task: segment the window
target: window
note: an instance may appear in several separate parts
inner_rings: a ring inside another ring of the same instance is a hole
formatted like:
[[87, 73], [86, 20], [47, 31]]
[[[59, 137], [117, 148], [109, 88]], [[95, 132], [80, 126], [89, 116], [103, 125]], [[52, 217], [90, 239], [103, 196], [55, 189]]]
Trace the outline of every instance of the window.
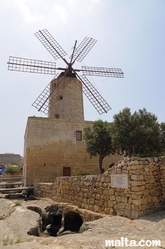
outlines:
[[55, 114], [55, 118], [58, 118], [59, 120], [59, 114]]
[[71, 176], [71, 167], [63, 167], [63, 176]]
[[82, 141], [82, 131], [76, 131], [76, 140], [78, 141]]

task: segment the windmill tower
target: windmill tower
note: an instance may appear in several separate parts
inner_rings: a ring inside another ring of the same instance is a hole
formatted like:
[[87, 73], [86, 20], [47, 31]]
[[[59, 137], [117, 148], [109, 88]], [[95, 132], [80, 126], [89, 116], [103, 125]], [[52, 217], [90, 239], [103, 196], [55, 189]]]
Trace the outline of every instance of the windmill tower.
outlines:
[[[49, 74], [54, 75], [53, 79], [44, 89], [32, 105], [40, 111], [46, 114], [48, 118], [34, 117], [28, 117], [24, 138], [24, 163], [23, 170], [24, 174], [28, 179], [29, 184], [34, 184], [34, 182], [53, 182], [54, 178], [58, 176], [66, 176], [73, 175], [80, 171], [88, 172], [92, 174], [97, 174], [98, 164], [98, 159], [93, 157], [91, 160], [85, 149], [86, 144], [83, 138], [83, 131], [86, 126], [93, 125], [93, 121], [84, 121], [83, 98], [83, 92], [100, 115], [107, 112], [112, 108], [109, 105], [91, 83], [86, 76], [93, 76], [114, 77], [123, 78], [124, 75], [121, 69], [115, 68], [91, 67], [83, 66], [79, 69], [73, 67], [75, 62], [82, 62], [97, 41], [86, 36], [78, 46], [76, 40], [69, 60], [65, 59], [66, 53], [47, 30], [39, 30], [35, 35], [52, 56], [55, 60], [60, 59], [66, 64], [66, 67], [57, 67], [55, 62], [44, 61], [10, 56], [8, 63], [8, 70], [15, 71], [32, 73]], [[107, 158], [105, 168], [108, 168], [110, 163], [118, 161], [114, 158], [111, 159]], [[60, 74], [55, 74], [57, 70]]]
[[60, 71], [60, 74], [54, 79], [50, 82], [37, 98], [32, 105], [33, 106], [44, 113], [50, 118], [56, 118], [70, 120], [84, 120], [83, 102], [83, 98], [82, 93], [83, 92], [98, 112], [100, 114], [108, 112], [111, 108], [109, 105], [91, 83], [85, 75], [94, 76], [112, 77], [123, 78], [124, 74], [121, 69], [117, 68], [89, 67], [83, 65], [81, 69], [77, 69], [73, 67], [73, 66], [76, 61], [81, 62], [89, 52], [95, 44], [97, 42], [93, 38], [85, 37], [81, 43], [77, 47], [77, 40], [75, 42], [71, 56], [69, 62], [65, 59], [66, 53], [49, 32], [46, 29], [41, 31], [36, 32], [35, 35], [53, 57], [55, 60], [60, 58], [66, 63], [66, 68], [57, 67], [55, 62], [42, 61], [38, 60], [22, 58], [10, 56], [8, 64], [8, 70], [15, 71], [35, 73], [46, 74], [51, 74], [56, 75], [56, 70]]
[[[80, 81], [74, 76], [65, 76], [60, 84], [59, 83], [58, 90], [58, 94], [55, 95], [57, 96], [50, 96], [49, 100], [48, 115], [49, 118], [57, 118], [71, 120], [76, 120], [83, 121], [84, 119], [83, 102], [82, 89], [82, 85]], [[56, 85], [62, 76], [59, 76], [59, 77], [53, 80], [52, 81], [50, 85], [50, 92], [53, 92], [54, 88], [56, 87]]]

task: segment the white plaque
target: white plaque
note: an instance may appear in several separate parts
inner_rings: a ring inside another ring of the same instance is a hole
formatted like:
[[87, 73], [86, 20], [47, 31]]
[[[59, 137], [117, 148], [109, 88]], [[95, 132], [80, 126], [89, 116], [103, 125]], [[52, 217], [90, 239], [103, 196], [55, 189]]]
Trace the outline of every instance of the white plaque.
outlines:
[[128, 175], [126, 174], [111, 174], [111, 187], [116, 188], [128, 188]]

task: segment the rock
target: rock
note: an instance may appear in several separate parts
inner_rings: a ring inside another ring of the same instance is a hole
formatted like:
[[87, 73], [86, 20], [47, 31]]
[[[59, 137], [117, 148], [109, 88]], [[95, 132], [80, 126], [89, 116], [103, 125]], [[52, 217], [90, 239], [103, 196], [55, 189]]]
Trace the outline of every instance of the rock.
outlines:
[[65, 231], [59, 234], [59, 236], [61, 236], [69, 234], [75, 234], [75, 232], [68, 230], [66, 231]]
[[[15, 204], [16, 200], [8, 200], [0, 198], [0, 213], [5, 215], [3, 219], [0, 219], [0, 248], [3, 249], [49, 249], [47, 248], [56, 249], [106, 249], [105, 240], [112, 239], [116, 239], [120, 240], [121, 237], [126, 237], [130, 239], [138, 241], [142, 239], [145, 240], [161, 240], [161, 248], [165, 248], [165, 231], [164, 227], [165, 221], [165, 211], [161, 211], [154, 214], [147, 215], [135, 220], [131, 220], [127, 218], [118, 216], [117, 215], [111, 216], [107, 215], [102, 218], [92, 221], [84, 222], [83, 225], [85, 231], [81, 233], [77, 233], [73, 234], [67, 231], [64, 232], [63, 236], [54, 237], [48, 236], [44, 231], [45, 236], [41, 237], [31, 236], [27, 234], [28, 231], [38, 225], [39, 214], [31, 210], [26, 209], [27, 206], [36, 206], [42, 209], [46, 206], [53, 204], [52, 199], [43, 199], [25, 202], [20, 200], [21, 205], [17, 206]], [[8, 241], [8, 245], [4, 245], [4, 240], [5, 236], [10, 236], [8, 237], [12, 242], [12, 246]], [[139, 247], [143, 249], [147, 247]], [[87, 209], [82, 211], [87, 212]], [[151, 249], [156, 249], [156, 246]], [[119, 249], [119, 247], [115, 248]]]

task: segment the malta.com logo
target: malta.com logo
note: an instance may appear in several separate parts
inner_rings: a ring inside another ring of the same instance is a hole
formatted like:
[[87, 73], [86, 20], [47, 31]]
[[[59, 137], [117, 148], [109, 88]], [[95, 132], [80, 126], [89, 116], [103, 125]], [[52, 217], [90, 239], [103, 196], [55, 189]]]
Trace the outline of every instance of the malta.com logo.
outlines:
[[145, 247], [143, 246], [151, 248], [152, 247], [161, 247], [161, 240], [145, 240], [141, 239], [140, 241], [132, 240], [130, 240], [126, 237], [122, 237], [118, 240], [105, 240], [105, 244], [106, 248], [109, 247], [117, 247], [115, 246], [122, 247]]

